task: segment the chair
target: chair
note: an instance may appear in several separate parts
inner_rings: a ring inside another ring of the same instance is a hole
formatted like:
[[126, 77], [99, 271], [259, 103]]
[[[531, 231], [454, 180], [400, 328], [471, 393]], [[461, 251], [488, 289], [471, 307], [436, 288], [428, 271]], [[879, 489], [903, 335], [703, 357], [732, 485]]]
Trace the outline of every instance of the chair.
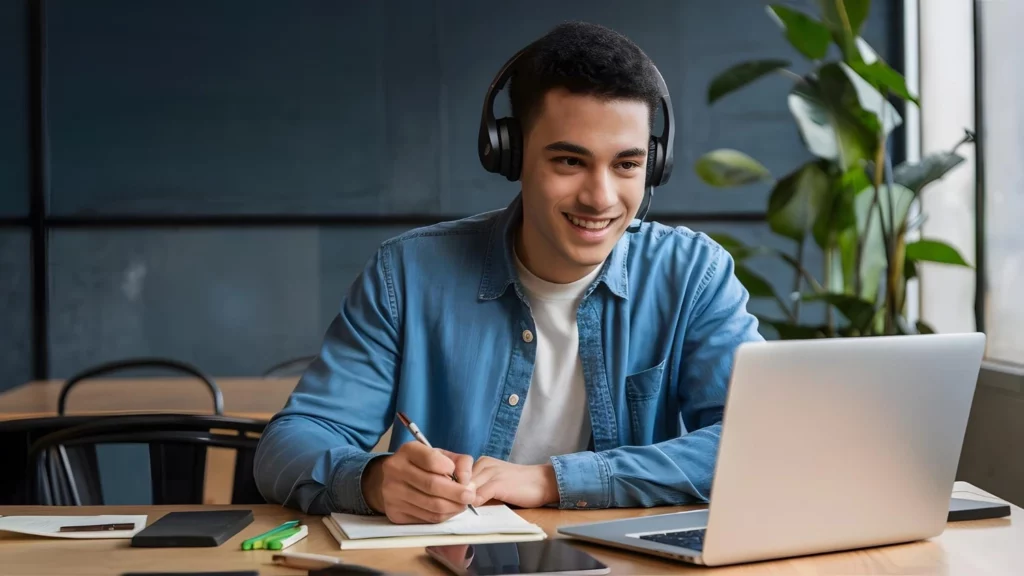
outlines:
[[85, 380], [106, 374], [131, 368], [162, 368], [185, 373], [195, 377], [204, 382], [209, 389], [213, 398], [214, 414], [223, 415], [223, 396], [221, 390], [211, 378], [194, 366], [175, 360], [159, 358], [137, 358], [101, 364], [81, 372], [68, 379], [62, 387], [58, 400], [58, 415], [64, 416], [67, 398], [72, 388]]
[[31, 467], [28, 475], [34, 479], [36, 501], [43, 505], [103, 505], [98, 468], [95, 464], [95, 447], [99, 444], [148, 444], [153, 505], [203, 504], [207, 449], [213, 447], [235, 449], [235, 463], [231, 504], [252, 504], [265, 503], [255, 484], [252, 468], [259, 436], [266, 425], [265, 421], [214, 415], [132, 414], [98, 417], [78, 425], [55, 431], [35, 441], [29, 450], [28, 461]]
[[30, 469], [28, 454], [30, 447], [39, 439], [57, 431], [93, 420], [95, 416], [78, 415], [74, 416], [51, 416], [20, 419], [0, 422], [0, 505], [35, 505], [33, 482], [30, 475], [18, 473]]
[[315, 360], [317, 356], [306, 356], [295, 358], [278, 363], [265, 370], [262, 376], [266, 378], [293, 376], [301, 375], [308, 367], [311, 362]]

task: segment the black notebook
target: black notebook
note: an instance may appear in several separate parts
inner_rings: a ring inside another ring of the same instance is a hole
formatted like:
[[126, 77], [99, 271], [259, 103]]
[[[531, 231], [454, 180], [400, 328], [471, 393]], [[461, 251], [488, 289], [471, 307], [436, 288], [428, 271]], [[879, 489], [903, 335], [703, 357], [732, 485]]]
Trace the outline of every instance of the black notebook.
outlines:
[[219, 510], [215, 511], [170, 512], [132, 537], [131, 546], [136, 547], [210, 547], [219, 546], [250, 524], [253, 520], [252, 510]]

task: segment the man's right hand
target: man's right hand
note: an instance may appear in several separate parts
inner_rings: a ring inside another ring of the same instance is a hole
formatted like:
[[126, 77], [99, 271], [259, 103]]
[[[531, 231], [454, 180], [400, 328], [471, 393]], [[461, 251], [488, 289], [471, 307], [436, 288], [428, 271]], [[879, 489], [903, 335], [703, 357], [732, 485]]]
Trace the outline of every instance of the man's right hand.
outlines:
[[[470, 456], [429, 448], [418, 442], [406, 442], [392, 455], [374, 459], [367, 466], [362, 479], [362, 490], [367, 504], [376, 512], [385, 514], [394, 524], [426, 523], [439, 523], [465, 511], [476, 497], [475, 486], [471, 479], [473, 460]], [[459, 478], [458, 484], [449, 477], [453, 473]]]

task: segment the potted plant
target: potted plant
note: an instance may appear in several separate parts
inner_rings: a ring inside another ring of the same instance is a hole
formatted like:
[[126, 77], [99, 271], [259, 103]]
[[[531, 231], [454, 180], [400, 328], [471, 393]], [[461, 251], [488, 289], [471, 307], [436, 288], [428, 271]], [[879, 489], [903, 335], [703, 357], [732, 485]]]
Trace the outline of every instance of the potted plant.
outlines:
[[[703, 181], [715, 187], [737, 187], [765, 181], [773, 182], [767, 206], [767, 221], [772, 231], [795, 242], [795, 255], [765, 247], [748, 246], [727, 235], [713, 235], [735, 258], [737, 276], [753, 297], [776, 300], [783, 318], [758, 317], [783, 339], [925, 333], [933, 330], [921, 321], [910, 326], [905, 314], [907, 280], [915, 277], [919, 263], [932, 262], [957, 266], [969, 266], [956, 249], [940, 241], [926, 238], [908, 242], [907, 237], [919, 229], [927, 215], [911, 213], [925, 188], [965, 160], [956, 150], [974, 139], [970, 131], [948, 151], [929, 155], [920, 161], [893, 166], [887, 145], [891, 133], [903, 120], [889, 98], [901, 98], [910, 105], [919, 105], [919, 99], [908, 91], [904, 77], [884, 62], [859, 33], [870, 6], [869, 0], [818, 0], [819, 18], [777, 3], [766, 7], [768, 14], [781, 28], [789, 43], [811, 63], [811, 71], [803, 75], [791, 71], [788, 60], [766, 59], [735, 64], [716, 76], [708, 87], [709, 105], [771, 74], [781, 74], [793, 81], [786, 98], [799, 134], [812, 159], [777, 180], [760, 162], [735, 149], [717, 149], [704, 154], [694, 169]], [[746, 260], [760, 256], [779, 258], [793, 268], [793, 290], [783, 297], [763, 278], [747, 267]], [[815, 278], [805, 267], [805, 248], [810, 241], [820, 247], [824, 258], [822, 279]], [[821, 301], [825, 303], [825, 324], [801, 323], [800, 302]]]

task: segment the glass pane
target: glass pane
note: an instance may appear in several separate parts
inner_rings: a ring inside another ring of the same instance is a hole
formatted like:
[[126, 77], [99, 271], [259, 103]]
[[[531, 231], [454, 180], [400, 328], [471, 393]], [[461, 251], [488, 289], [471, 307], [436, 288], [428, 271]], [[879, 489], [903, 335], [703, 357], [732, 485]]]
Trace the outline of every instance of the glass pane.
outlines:
[[[718, 146], [733, 146], [752, 154], [781, 176], [807, 159], [786, 104], [787, 80], [770, 76], [709, 108], [706, 103], [707, 86], [714, 75], [738, 61], [774, 56], [798, 58], [764, 10], [763, 0], [661, 2], [640, 10], [623, 10], [621, 3], [524, 1], [498, 4], [472, 1], [290, 2], [254, 3], [245, 0], [161, 2], [55, 0], [47, 3], [53, 213], [57, 214], [422, 213], [467, 214], [503, 207], [519, 187], [483, 170], [477, 159], [477, 137], [483, 93], [499, 67], [514, 51], [567, 17], [607, 24], [634, 38], [659, 65], [672, 93], [677, 125], [674, 175], [658, 195], [653, 209], [662, 212], [763, 211], [768, 186], [728, 193], [708, 188], [693, 175], [693, 164], [700, 155]], [[891, 1], [874, 3], [864, 34], [885, 57]], [[515, 22], [516, 26], [495, 26], [494, 22]]]
[[988, 356], [995, 360], [1024, 364], [1024, 333], [1020, 329], [1024, 322], [1024, 231], [1020, 223], [1024, 208], [1024, 170], [1019, 159], [1024, 155], [1024, 116], [1021, 112], [1021, 103], [1024, 99], [1024, 69], [1009, 55], [1021, 53], [1024, 48], [1024, 37], [1020, 34], [1019, 23], [1024, 21], [1024, 4], [1017, 2], [978, 2], [977, 7], [982, 16], [981, 23], [983, 96], [982, 107], [984, 117], [982, 129], [984, 162], [986, 287], [985, 300], [985, 327], [988, 338]]
[[20, 217], [28, 214], [29, 139], [28, 78], [27, 11], [27, 0], [0, 1], [0, 128], [0, 174], [0, 217], [9, 216]]
[[324, 333], [350, 285], [380, 242], [403, 231], [401, 228], [366, 228], [83, 230], [58, 230], [50, 233], [50, 318], [51, 372], [54, 377], [66, 377], [97, 363], [137, 356], [164, 356], [192, 363], [214, 377], [259, 375], [276, 362], [317, 353]]
[[0, 229], [0, 392], [25, 383], [32, 379], [32, 354], [30, 244], [28, 231], [20, 229]]

